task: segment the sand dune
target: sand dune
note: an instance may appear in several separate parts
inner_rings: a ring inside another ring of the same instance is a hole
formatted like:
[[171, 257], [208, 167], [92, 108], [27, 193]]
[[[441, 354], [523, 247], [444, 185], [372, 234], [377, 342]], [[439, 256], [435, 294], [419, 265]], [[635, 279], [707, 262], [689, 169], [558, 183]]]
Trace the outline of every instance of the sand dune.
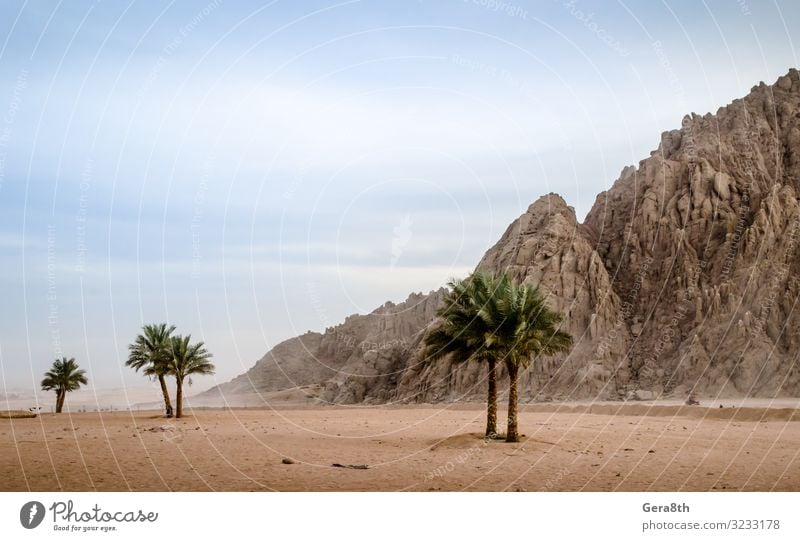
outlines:
[[[135, 490], [139, 491], [330, 490], [491, 490], [613, 491], [618, 490], [800, 490], [800, 418], [795, 410], [687, 408], [672, 406], [526, 406], [521, 414], [521, 428], [526, 437], [520, 445], [481, 439], [484, 412], [478, 405], [452, 407], [430, 406], [387, 408], [321, 408], [201, 410], [178, 422], [161, 419], [156, 411], [42, 415], [35, 419], [0, 419], [0, 490]], [[332, 467], [333, 463], [370, 466], [365, 470]]]

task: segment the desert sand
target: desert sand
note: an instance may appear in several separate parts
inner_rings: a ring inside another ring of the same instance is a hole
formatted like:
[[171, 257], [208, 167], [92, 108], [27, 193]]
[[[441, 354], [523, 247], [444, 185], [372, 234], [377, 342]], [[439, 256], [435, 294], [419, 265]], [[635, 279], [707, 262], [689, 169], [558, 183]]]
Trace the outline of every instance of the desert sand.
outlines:
[[[483, 440], [484, 409], [477, 404], [388, 407], [290, 407], [283, 409], [196, 410], [180, 421], [159, 418], [158, 412], [131, 412], [44, 414], [32, 419], [0, 419], [0, 488], [4, 491], [169, 491], [241, 491], [264, 490], [293, 491], [680, 491], [800, 491], [800, 410], [789, 408], [691, 408], [667, 405], [530, 405], [523, 408], [519, 423], [525, 440], [518, 444]], [[331, 465], [367, 465], [366, 470]]]

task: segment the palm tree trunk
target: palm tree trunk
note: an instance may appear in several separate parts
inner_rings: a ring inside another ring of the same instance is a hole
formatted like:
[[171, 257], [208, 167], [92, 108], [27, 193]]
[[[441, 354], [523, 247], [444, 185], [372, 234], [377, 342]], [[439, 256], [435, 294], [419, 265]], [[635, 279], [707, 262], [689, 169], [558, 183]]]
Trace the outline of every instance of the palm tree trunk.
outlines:
[[487, 438], [495, 438], [497, 435], [497, 385], [496, 362], [494, 358], [488, 358], [488, 385], [487, 408], [487, 422], [485, 436]]
[[60, 389], [56, 391], [57, 395], [55, 412], [57, 413], [61, 413], [62, 412], [63, 404], [63, 398], [65, 393], [61, 390]]
[[183, 414], [183, 398], [182, 383], [182, 379], [176, 377], [177, 382], [176, 399], [176, 411], [175, 418], [181, 418]]
[[507, 435], [506, 442], [519, 442], [517, 414], [518, 405], [517, 388], [517, 384], [518, 366], [511, 361], [508, 365], [509, 378], [510, 382], [508, 404], [508, 416]]
[[165, 377], [163, 374], [159, 374], [158, 377], [164, 399], [166, 417], [170, 419], [173, 415], [173, 408], [171, 402]]

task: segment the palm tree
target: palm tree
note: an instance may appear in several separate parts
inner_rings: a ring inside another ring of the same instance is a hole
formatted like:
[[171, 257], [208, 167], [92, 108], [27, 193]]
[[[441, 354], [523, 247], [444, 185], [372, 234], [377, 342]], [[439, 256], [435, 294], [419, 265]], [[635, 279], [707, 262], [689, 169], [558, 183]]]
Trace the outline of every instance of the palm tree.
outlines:
[[442, 305], [437, 311], [437, 315], [440, 319], [436, 327], [425, 336], [426, 355], [432, 359], [437, 359], [450, 355], [458, 362], [463, 362], [473, 359], [487, 363], [488, 368], [487, 415], [485, 438], [497, 438], [497, 384], [496, 361], [498, 353], [494, 348], [492, 321], [486, 317], [487, 306], [491, 301], [494, 284], [493, 277], [477, 271], [466, 280], [452, 280], [448, 285], [450, 290], [445, 294]]
[[176, 397], [176, 418], [182, 417], [183, 411], [183, 384], [185, 380], [191, 386], [191, 374], [214, 374], [215, 366], [207, 360], [213, 356], [207, 351], [202, 341], [195, 344], [190, 344], [191, 334], [185, 337], [175, 336], [170, 339], [170, 350], [169, 373], [175, 376], [177, 384]]
[[492, 302], [487, 305], [487, 311], [495, 329], [497, 343], [503, 351], [509, 375], [508, 422], [506, 442], [519, 442], [517, 413], [518, 407], [517, 380], [520, 368], [525, 369], [534, 357], [541, 355], [549, 355], [568, 350], [572, 342], [572, 336], [558, 328], [563, 317], [548, 307], [538, 287], [526, 283], [517, 284], [505, 273], [497, 279]]
[[56, 359], [49, 371], [45, 373], [45, 376], [41, 383], [41, 387], [45, 391], [55, 390], [56, 394], [56, 413], [62, 413], [65, 398], [67, 393], [76, 390], [82, 385], [86, 385], [89, 382], [85, 375], [85, 371], [80, 369], [74, 358], [69, 358], [63, 357], [60, 359]]
[[164, 400], [166, 417], [170, 418], [174, 415], [166, 381], [166, 377], [169, 372], [170, 348], [170, 337], [176, 328], [163, 323], [146, 325], [142, 329], [142, 334], [138, 335], [134, 343], [129, 345], [129, 357], [125, 364], [137, 371], [142, 370], [146, 376], [156, 378], [160, 385]]

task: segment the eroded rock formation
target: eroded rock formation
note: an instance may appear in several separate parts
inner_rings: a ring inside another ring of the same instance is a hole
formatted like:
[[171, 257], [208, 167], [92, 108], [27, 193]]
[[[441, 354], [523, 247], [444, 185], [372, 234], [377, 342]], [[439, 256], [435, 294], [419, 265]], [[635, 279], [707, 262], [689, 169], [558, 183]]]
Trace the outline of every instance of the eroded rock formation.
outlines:
[[[771, 86], [760, 83], [749, 94], [712, 114], [685, 116], [680, 129], [664, 133], [657, 149], [636, 167], [626, 167], [611, 189], [599, 195], [583, 225], [559, 195], [548, 194], [531, 205], [484, 256], [477, 268], [491, 271], [508, 270], [520, 279], [540, 284], [551, 306], [565, 314], [565, 324], [576, 340], [570, 354], [536, 360], [521, 379], [522, 395], [528, 399], [621, 398], [632, 396], [684, 396], [691, 390], [698, 394], [732, 396], [800, 396], [800, 315], [796, 309], [800, 285], [800, 74], [792, 69]], [[322, 334], [310, 333], [279, 344], [246, 373], [208, 393], [267, 392], [308, 385], [324, 401], [339, 403], [458, 400], [483, 397], [485, 368], [473, 362], [455, 366], [447, 359], [432, 362], [422, 355], [421, 341], [443, 295], [443, 291], [412, 295], [400, 305], [387, 304], [367, 316], [353, 316]]]

